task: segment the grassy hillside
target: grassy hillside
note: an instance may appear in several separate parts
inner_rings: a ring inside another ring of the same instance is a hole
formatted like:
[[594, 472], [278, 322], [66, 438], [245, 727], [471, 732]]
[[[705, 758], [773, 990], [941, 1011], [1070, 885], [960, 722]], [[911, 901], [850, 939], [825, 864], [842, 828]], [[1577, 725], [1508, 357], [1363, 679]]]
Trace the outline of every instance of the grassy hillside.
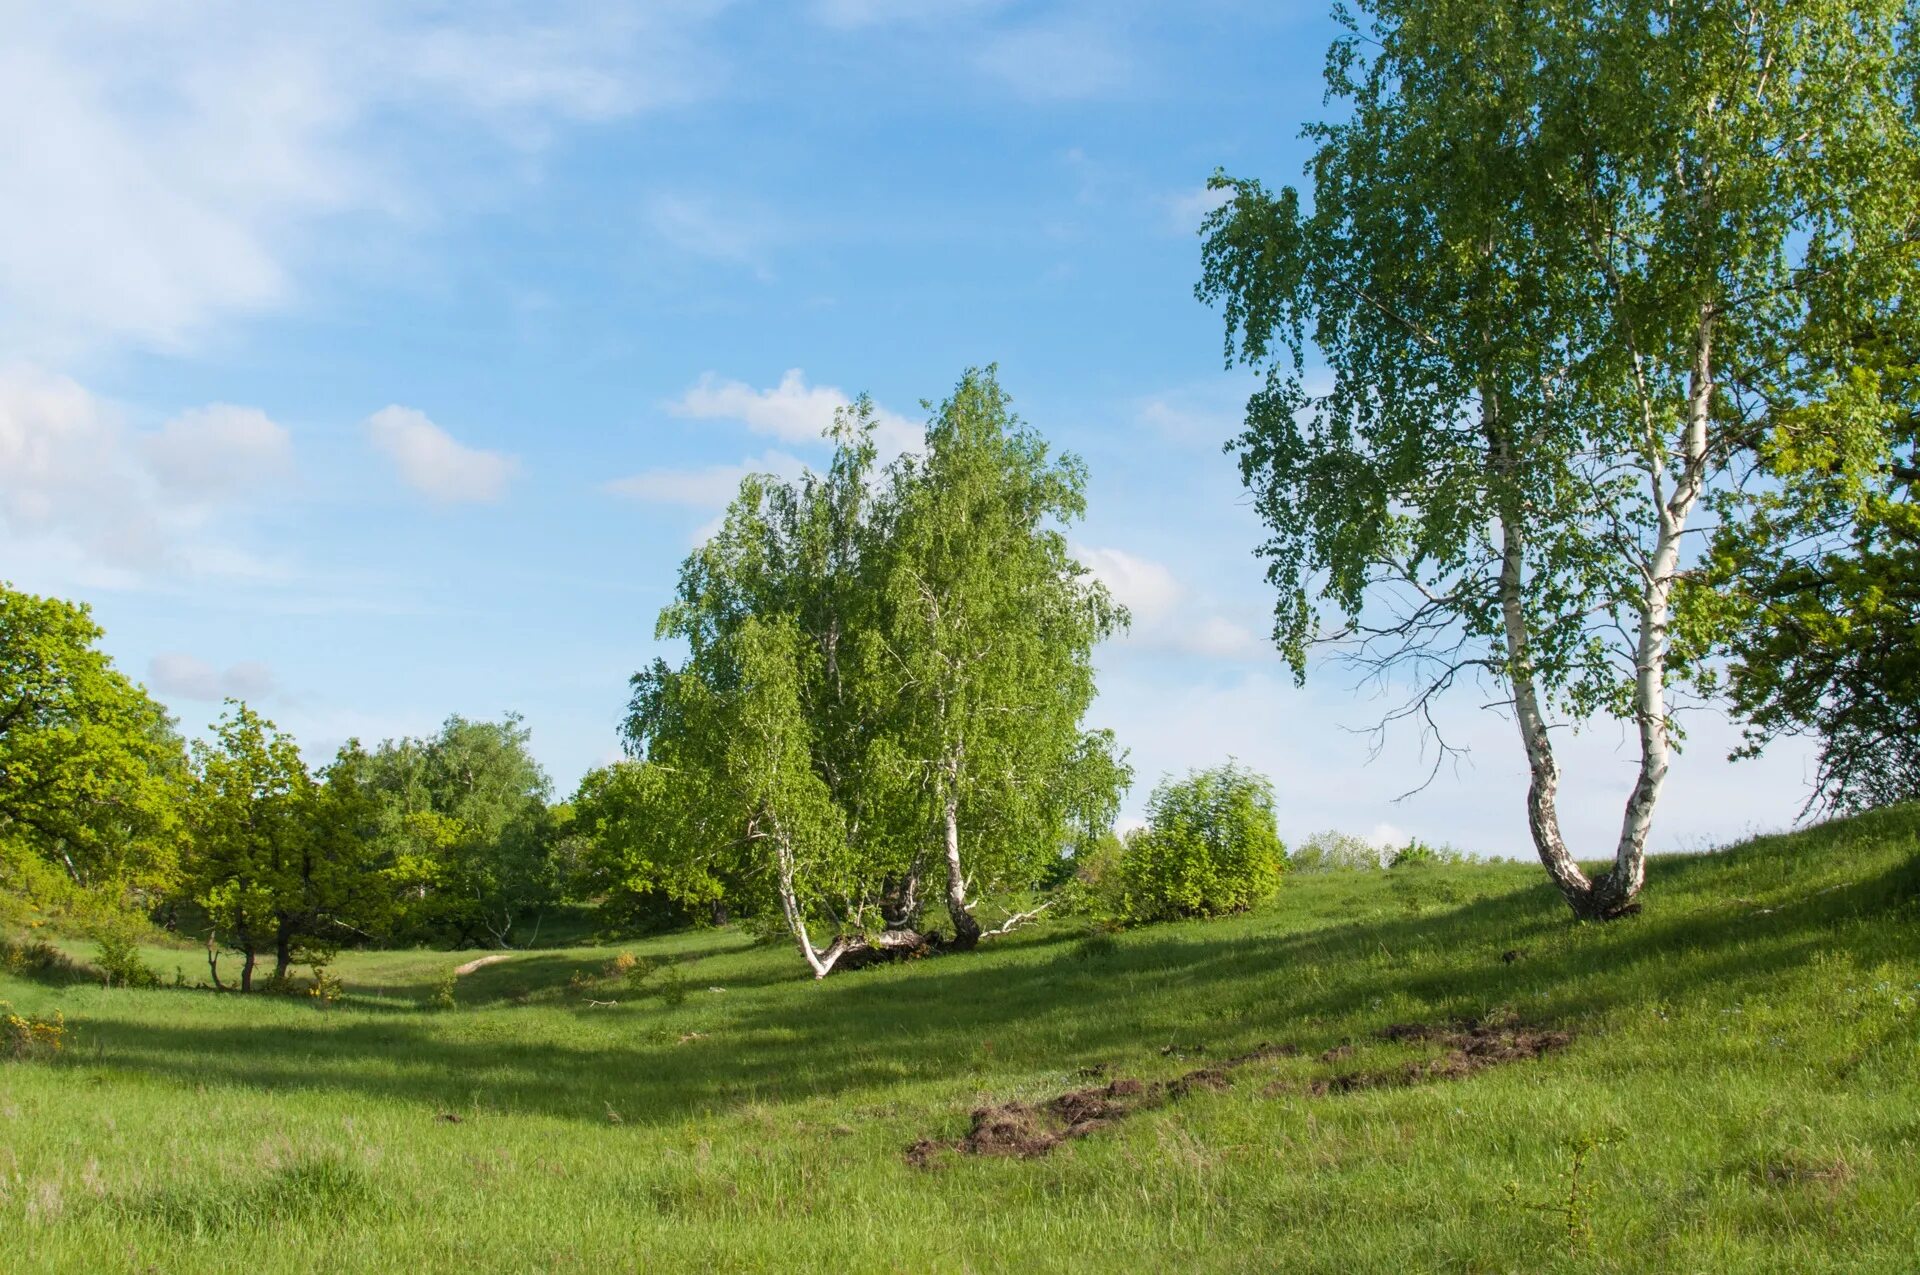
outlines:
[[[650, 941], [631, 950], [677, 962], [635, 991], [597, 975], [613, 952], [593, 947], [522, 954], [459, 979], [457, 1009], [431, 1009], [433, 984], [460, 956], [394, 952], [342, 958], [347, 997], [329, 1012], [307, 1001], [51, 985], [0, 976], [0, 995], [23, 1013], [65, 1012], [79, 1039], [59, 1060], [0, 1063], [0, 1213], [10, 1271], [994, 1270], [1911, 1271], [1920, 1248], [1920, 810], [1905, 809], [1652, 866], [1645, 914], [1604, 927], [1574, 927], [1534, 866], [1485, 865], [1295, 878], [1272, 908], [1225, 922], [1157, 927], [1101, 939], [1059, 922], [975, 953], [807, 981], [793, 955], [724, 930]], [[980, 1155], [1002, 1134], [1036, 1152], [1075, 1114], [1093, 1122], [1040, 1155]], [[194, 953], [152, 953], [157, 965], [199, 976]]]

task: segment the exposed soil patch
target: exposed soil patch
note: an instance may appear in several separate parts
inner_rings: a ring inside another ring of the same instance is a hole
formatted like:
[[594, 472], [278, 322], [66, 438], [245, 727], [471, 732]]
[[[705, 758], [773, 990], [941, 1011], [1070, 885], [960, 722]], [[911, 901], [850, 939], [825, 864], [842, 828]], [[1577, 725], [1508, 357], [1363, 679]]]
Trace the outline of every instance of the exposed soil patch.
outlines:
[[[1270, 1096], [1301, 1092], [1316, 1096], [1373, 1088], [1412, 1085], [1435, 1081], [1460, 1079], [1490, 1067], [1535, 1059], [1566, 1046], [1572, 1039], [1571, 1032], [1516, 1023], [1471, 1020], [1453, 1023], [1407, 1023], [1390, 1025], [1376, 1034], [1389, 1043], [1439, 1044], [1445, 1051], [1434, 1057], [1408, 1061], [1393, 1067], [1360, 1070], [1308, 1081], [1304, 1086], [1282, 1081], [1264, 1091]], [[1323, 1063], [1341, 1061], [1353, 1054], [1352, 1045], [1344, 1045], [1321, 1055]]]
[[511, 954], [502, 953], [481, 957], [463, 964], [455, 968], [453, 972], [456, 976], [466, 976], [481, 968], [511, 959]]
[[[971, 1155], [1027, 1158], [1047, 1154], [1063, 1142], [1089, 1135], [1131, 1115], [1199, 1091], [1219, 1091], [1232, 1087], [1232, 1072], [1251, 1062], [1300, 1055], [1298, 1046], [1264, 1044], [1251, 1052], [1187, 1072], [1174, 1080], [1149, 1083], [1125, 1076], [1101, 1085], [1073, 1090], [1036, 1104], [1013, 1101], [980, 1107], [972, 1112], [969, 1132], [956, 1142], [923, 1138], [905, 1149], [908, 1164], [925, 1168], [946, 1150]], [[1569, 1031], [1510, 1022], [1396, 1023], [1376, 1033], [1379, 1039], [1393, 1043], [1438, 1045], [1443, 1052], [1390, 1067], [1350, 1072], [1305, 1081], [1280, 1080], [1261, 1091], [1268, 1096], [1297, 1095], [1322, 1096], [1371, 1088], [1411, 1085], [1462, 1078], [1494, 1066], [1536, 1059], [1566, 1046], [1573, 1037]], [[1341, 1063], [1357, 1052], [1350, 1041], [1319, 1054], [1319, 1063]], [[1082, 1077], [1104, 1075], [1103, 1068], [1081, 1068]]]
[[1231, 1086], [1230, 1071], [1258, 1060], [1298, 1055], [1296, 1046], [1264, 1044], [1251, 1052], [1185, 1074], [1171, 1081], [1149, 1083], [1125, 1076], [1103, 1085], [1068, 1091], [1039, 1104], [1012, 1102], [986, 1105], [972, 1112], [969, 1133], [954, 1143], [922, 1138], [906, 1149], [907, 1163], [925, 1168], [942, 1152], [952, 1150], [968, 1155], [1030, 1157], [1047, 1154], [1062, 1142], [1091, 1134], [1139, 1111], [1150, 1109], [1198, 1090], [1219, 1090]]

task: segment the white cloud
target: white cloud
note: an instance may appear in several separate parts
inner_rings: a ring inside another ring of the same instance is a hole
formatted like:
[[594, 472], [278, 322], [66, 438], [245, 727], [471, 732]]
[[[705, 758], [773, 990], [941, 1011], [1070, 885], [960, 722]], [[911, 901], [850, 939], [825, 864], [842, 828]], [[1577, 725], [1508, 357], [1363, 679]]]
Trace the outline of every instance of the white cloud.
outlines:
[[141, 445], [151, 472], [162, 486], [190, 497], [208, 498], [246, 491], [258, 483], [286, 474], [292, 470], [293, 452], [290, 432], [257, 408], [217, 404], [184, 412], [165, 423], [158, 432], [144, 438]]
[[1225, 661], [1263, 661], [1275, 658], [1273, 648], [1249, 628], [1216, 611], [1199, 598], [1166, 565], [1116, 548], [1074, 547], [1074, 555], [1129, 611], [1133, 622], [1126, 641], [1151, 649]]
[[10, 191], [0, 213], [0, 341], [42, 358], [117, 342], [176, 349], [221, 319], [285, 306], [317, 230], [342, 213], [391, 213], [429, 193], [394, 115], [430, 115], [438, 139], [450, 127], [475, 126], [520, 146], [537, 145], [555, 121], [604, 119], [695, 96], [713, 76], [691, 39], [712, 4], [570, 4], [529, 14], [502, 5], [462, 6], [443, 13], [357, 0], [308, 8], [266, 8], [233, 0], [190, 5], [149, 2], [46, 4], [0, 1], [0, 120], [0, 165]]
[[668, 193], [654, 196], [646, 203], [645, 217], [654, 234], [669, 245], [691, 256], [749, 268], [762, 282], [770, 282], [773, 276], [766, 260], [773, 236], [770, 222], [764, 217], [743, 214], [734, 203], [724, 204], [696, 195]]
[[217, 538], [218, 522], [251, 486], [286, 470], [292, 452], [285, 430], [255, 409], [218, 405], [184, 413], [155, 432], [142, 434], [127, 428], [118, 409], [71, 379], [28, 364], [0, 365], [0, 525], [9, 562], [33, 561], [52, 579], [128, 588], [164, 575], [255, 577], [278, 575], [278, 569]]
[[734, 499], [742, 479], [753, 473], [772, 474], [787, 480], [796, 479], [806, 466], [796, 458], [780, 451], [771, 451], [756, 459], [752, 458], [739, 464], [725, 464], [685, 469], [663, 468], [644, 471], [608, 482], [603, 488], [611, 493], [650, 503], [676, 505], [705, 510], [723, 508]]
[[1177, 233], [1192, 234], [1196, 232], [1206, 216], [1232, 200], [1231, 190], [1202, 187], [1169, 197], [1166, 202], [1170, 228]]
[[[837, 411], [851, 405], [851, 397], [837, 387], [807, 384], [803, 370], [790, 368], [775, 387], [757, 390], [740, 380], [722, 380], [708, 371], [678, 399], [666, 405], [671, 414], [692, 419], [732, 420], [745, 425], [750, 431], [792, 443], [819, 443], [832, 425]], [[883, 457], [919, 447], [924, 431], [904, 417], [883, 408], [876, 408], [875, 443]]]
[[438, 503], [485, 503], [499, 500], [519, 467], [519, 458], [499, 452], [466, 447], [417, 409], [392, 404], [368, 417], [363, 425], [371, 444], [391, 461], [404, 483]]
[[1102, 26], [1078, 20], [1026, 27], [992, 36], [975, 57], [977, 67], [1024, 97], [1039, 100], [1067, 100], [1097, 97], [1122, 87], [1130, 76], [1130, 61]]
[[176, 652], [154, 655], [149, 664], [147, 684], [156, 694], [190, 700], [216, 702], [229, 698], [258, 702], [275, 692], [276, 682], [271, 670], [263, 663], [252, 661], [237, 663], [223, 670], [189, 654]]

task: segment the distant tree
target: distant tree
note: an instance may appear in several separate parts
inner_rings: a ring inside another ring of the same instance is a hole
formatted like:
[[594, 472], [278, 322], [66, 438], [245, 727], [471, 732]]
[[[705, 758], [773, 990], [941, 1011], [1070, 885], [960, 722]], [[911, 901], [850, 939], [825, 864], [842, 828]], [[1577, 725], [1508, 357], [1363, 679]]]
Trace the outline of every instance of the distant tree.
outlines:
[[64, 883], [142, 906], [153, 906], [175, 877], [179, 836], [179, 809], [186, 779], [185, 751], [165, 710], [115, 668], [98, 646], [103, 634], [86, 606], [25, 593], [0, 583], [0, 874], [15, 891]]
[[1290, 867], [1297, 871], [1372, 870], [1385, 866], [1385, 855], [1381, 847], [1360, 837], [1335, 830], [1327, 830], [1312, 834], [1293, 848], [1289, 856]]
[[644, 875], [691, 904], [715, 889], [740, 911], [776, 910], [818, 977], [849, 955], [918, 944], [923, 882], [945, 879], [944, 906], [963, 946], [988, 933], [974, 917], [977, 891], [1011, 893], [1043, 880], [1066, 848], [1111, 814], [1126, 771], [1109, 738], [1079, 724], [1092, 692], [1090, 649], [1123, 615], [1067, 553], [1056, 523], [1078, 515], [1084, 478], [1076, 461], [1049, 462], [1044, 444], [1012, 418], [991, 373], [971, 372], [928, 429], [925, 457], [903, 457], [876, 477], [872, 406], [863, 399], [837, 421], [829, 471], [788, 485], [759, 475], [745, 481], [720, 530], [685, 562], [676, 601], [662, 612], [658, 636], [685, 640], [689, 654], [677, 668], [660, 661], [635, 677], [628, 727], [631, 752], [647, 766], [619, 780], [644, 806]]
[[[1411, 681], [1405, 715], [1431, 724], [1431, 703], [1462, 678], [1486, 677], [1508, 693], [1529, 766], [1528, 821], [1540, 859], [1577, 917], [1607, 919], [1633, 910], [1644, 880], [1645, 845], [1672, 748], [1668, 677], [1674, 593], [1702, 497], [1726, 484], [1754, 405], [1823, 397], [1848, 371], [1828, 358], [1823, 333], [1883, 310], [1906, 289], [1914, 255], [1911, 7], [1901, 1], [1765, 0], [1733, 7], [1711, 2], [1493, 6], [1461, 0], [1368, 0], [1328, 57], [1328, 88], [1349, 109], [1338, 122], [1315, 125], [1310, 211], [1296, 192], [1215, 176], [1230, 200], [1208, 220], [1200, 296], [1224, 304], [1230, 354], [1266, 371], [1238, 443], [1243, 474], [1270, 535], [1261, 549], [1280, 594], [1275, 636], [1300, 675], [1309, 645], [1332, 637], [1383, 679]], [[1560, 775], [1549, 727], [1604, 712], [1635, 723], [1641, 760], [1607, 871], [1589, 878], [1563, 840], [1556, 808]], [[1332, 388], [1308, 392], [1307, 342], [1326, 359]], [[1344, 622], [1323, 631], [1321, 604]]]
[[733, 862], [680, 856], [667, 825], [679, 805], [671, 792], [676, 777], [653, 762], [621, 761], [586, 773], [572, 803], [572, 835], [581, 843], [571, 885], [577, 897], [597, 899], [601, 913], [622, 928], [645, 930], [726, 915], [726, 900], [739, 898], [751, 888], [745, 880], [724, 877]]
[[394, 924], [400, 934], [457, 942], [509, 943], [518, 923], [556, 900], [559, 884], [548, 857], [557, 831], [547, 805], [551, 783], [530, 750], [530, 733], [517, 715], [509, 714], [496, 723], [453, 715], [432, 738], [387, 740], [365, 762], [366, 785], [377, 794], [386, 869], [397, 900]]
[[242, 702], [230, 700], [211, 741], [196, 741], [193, 747], [194, 782], [189, 805], [191, 849], [185, 864], [187, 890], [210, 922], [209, 959], [213, 980], [220, 987], [217, 956], [220, 949], [236, 951], [243, 957], [238, 990], [251, 992], [259, 955], [273, 952], [278, 975], [285, 976], [298, 930], [295, 918], [307, 912], [314, 856], [311, 847], [313, 782], [293, 740]]
[[1149, 798], [1147, 825], [1126, 837], [1118, 865], [1119, 912], [1128, 921], [1143, 922], [1240, 912], [1272, 896], [1286, 866], [1286, 852], [1277, 834], [1272, 785], [1265, 777], [1230, 762], [1222, 766], [1190, 772], [1184, 779], [1163, 781]]

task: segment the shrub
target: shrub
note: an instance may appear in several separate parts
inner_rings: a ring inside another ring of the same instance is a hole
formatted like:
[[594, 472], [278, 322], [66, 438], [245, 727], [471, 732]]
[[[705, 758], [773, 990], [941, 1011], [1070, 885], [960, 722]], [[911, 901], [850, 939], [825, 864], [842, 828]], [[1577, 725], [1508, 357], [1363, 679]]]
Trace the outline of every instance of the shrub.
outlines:
[[1393, 853], [1388, 866], [1393, 869], [1444, 864], [1456, 864], [1463, 861], [1464, 855], [1458, 850], [1448, 845], [1434, 846], [1414, 838]]
[[430, 994], [429, 1003], [434, 1009], [451, 1010], [457, 1006], [456, 989], [458, 976], [454, 969], [450, 968], [436, 981]]
[[1120, 917], [1134, 923], [1194, 916], [1209, 916], [1245, 910], [1273, 894], [1285, 865], [1285, 851], [1276, 831], [1271, 783], [1266, 778], [1231, 763], [1191, 773], [1181, 781], [1164, 780], [1149, 799], [1147, 827], [1127, 836], [1117, 866]]
[[0, 965], [8, 974], [49, 982], [67, 982], [82, 981], [85, 977], [65, 954], [48, 942], [37, 938], [0, 941]]
[[315, 964], [311, 969], [312, 981], [307, 991], [308, 996], [314, 999], [323, 1011], [329, 1008], [339, 999], [343, 992], [343, 982], [339, 977], [333, 974], [322, 964]]
[[136, 937], [126, 929], [106, 928], [96, 933], [96, 951], [94, 963], [101, 973], [104, 984], [109, 987], [153, 988], [161, 986], [162, 980], [158, 972], [145, 963], [141, 955]]
[[15, 1060], [52, 1057], [58, 1055], [73, 1041], [73, 1029], [66, 1024], [63, 1014], [57, 1010], [52, 1017], [16, 1014], [8, 1002], [0, 1002], [0, 1054]]
[[669, 964], [661, 974], [657, 984], [657, 990], [664, 1004], [669, 1008], [677, 1008], [686, 1002], [688, 990], [685, 978], [677, 966]]
[[1290, 869], [1302, 871], [1374, 870], [1385, 867], [1383, 850], [1379, 847], [1357, 836], [1336, 830], [1327, 830], [1312, 834], [1290, 853], [1288, 861]]

